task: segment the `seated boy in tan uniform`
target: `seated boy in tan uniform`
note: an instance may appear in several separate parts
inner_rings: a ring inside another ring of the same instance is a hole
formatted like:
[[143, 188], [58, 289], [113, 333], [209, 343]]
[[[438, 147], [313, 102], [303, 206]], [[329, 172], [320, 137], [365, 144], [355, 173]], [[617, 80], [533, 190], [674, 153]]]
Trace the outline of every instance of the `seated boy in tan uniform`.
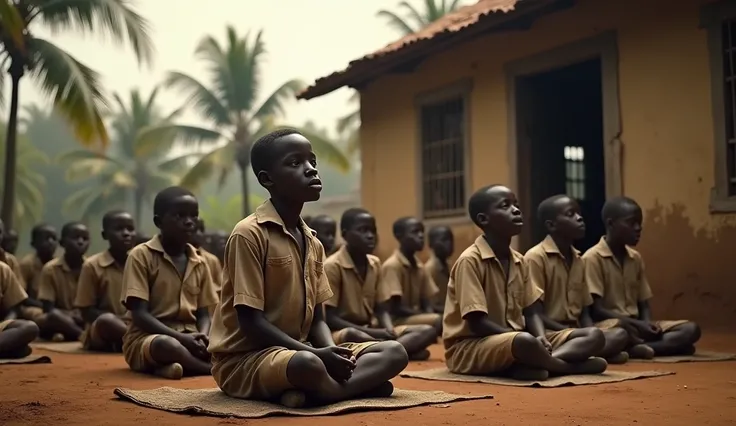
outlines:
[[328, 257], [335, 253], [339, 248], [336, 243], [337, 225], [333, 218], [324, 214], [323, 214], [312, 217], [308, 226], [316, 232], [318, 239], [321, 242]]
[[598, 320], [617, 319], [633, 336], [632, 346], [629, 350], [630, 357], [641, 358], [687, 354], [692, 354], [695, 350], [694, 344], [699, 340], [701, 334], [700, 329], [695, 323], [685, 320], [667, 321], [652, 321], [649, 301], [652, 297], [652, 291], [647, 280], [643, 261], [640, 253], [632, 248], [638, 244], [641, 235], [643, 215], [640, 206], [633, 200], [626, 197], [618, 197], [607, 201], [602, 210], [602, 218], [606, 227], [606, 234], [597, 245], [590, 248], [583, 256], [585, 262], [587, 282], [594, 301], [592, 311], [594, 318]]
[[324, 249], [314, 234], [299, 217], [304, 203], [318, 200], [322, 186], [316, 167], [316, 158], [309, 141], [295, 130], [283, 129], [268, 134], [256, 141], [251, 150], [252, 166], [260, 184], [270, 192], [270, 199], [236, 225], [226, 245], [222, 299], [215, 312], [209, 349], [212, 354], [212, 374], [217, 384], [227, 395], [238, 398], [277, 401], [292, 407], [336, 402], [365, 395], [388, 396], [394, 391], [389, 380], [399, 374], [407, 364], [407, 353], [396, 341], [335, 344], [324, 320], [323, 304], [333, 296], [324, 271]]
[[41, 336], [56, 341], [77, 341], [83, 333], [84, 321], [79, 310], [74, 306], [78, 285], [78, 281], [82, 266], [85, 260], [84, 255], [88, 249], [90, 240], [88, 227], [79, 222], [70, 222], [63, 226], [61, 232], [61, 245], [64, 249], [64, 254], [46, 263], [41, 272], [38, 295], [38, 299], [43, 303], [44, 316], [37, 320]]
[[126, 261], [123, 276], [123, 302], [130, 312], [132, 319], [123, 338], [123, 356], [132, 370], [178, 381], [182, 376], [209, 375], [211, 367], [207, 346], [210, 323], [209, 308], [217, 303], [217, 294], [208, 268], [193, 246], [188, 243], [196, 231], [196, 224], [199, 213], [198, 203], [192, 192], [180, 187], [169, 187], [156, 194], [153, 207], [154, 223], [161, 233], [147, 242], [139, 245], [131, 250]]
[[[452, 269], [444, 312], [443, 339], [447, 368], [454, 373], [472, 375], [505, 375], [524, 380], [544, 380], [551, 374], [595, 374], [606, 370], [607, 362], [600, 358], [589, 358], [584, 354], [560, 350], [551, 355], [551, 346], [546, 337], [542, 321], [538, 314], [538, 301], [543, 292], [529, 281], [528, 270], [522, 255], [510, 248], [511, 238], [521, 232], [523, 221], [516, 196], [510, 189], [500, 185], [492, 185], [477, 190], [469, 199], [469, 212], [473, 221], [484, 233], [459, 256]], [[534, 332], [538, 337], [523, 331], [527, 328]]]
[[32, 353], [29, 343], [36, 339], [39, 333], [38, 326], [33, 322], [18, 318], [21, 305], [27, 298], [27, 294], [20, 284], [18, 279], [8, 265], [0, 262], [0, 359], [14, 359], [26, 357]]
[[333, 332], [332, 336], [335, 343], [396, 340], [403, 345], [412, 360], [427, 360], [430, 354], [426, 347], [437, 341], [437, 332], [432, 325], [410, 325], [394, 326], [385, 304], [391, 298], [384, 292], [385, 288], [379, 285], [381, 263], [377, 257], [372, 255], [375, 248], [377, 237], [375, 219], [368, 211], [358, 208], [352, 208], [344, 212], [340, 221], [341, 232], [345, 244], [334, 254], [326, 259], [324, 269], [334, 296], [325, 302], [327, 324]]
[[449, 275], [450, 267], [448, 263], [448, 258], [454, 253], [454, 237], [451, 229], [446, 226], [437, 226], [430, 229], [428, 234], [429, 244], [432, 251], [430, 258], [424, 265], [426, 271], [440, 291], [434, 296], [433, 307], [436, 313], [442, 314], [444, 306], [447, 290], [447, 285], [449, 281]]
[[390, 298], [390, 311], [394, 325], [431, 325], [435, 327], [439, 336], [442, 329], [442, 316], [434, 311], [432, 302], [439, 290], [423, 266], [422, 262], [416, 257], [416, 253], [422, 250], [425, 244], [424, 227], [421, 221], [412, 217], [401, 217], [393, 223], [393, 233], [399, 244], [399, 248], [382, 264], [380, 284], [384, 293], [388, 294]]
[[[590, 327], [594, 325], [589, 313], [589, 307], [593, 302], [586, 283], [584, 263], [572, 243], [585, 236], [585, 223], [581, 215], [578, 203], [573, 199], [565, 195], [556, 195], [546, 199], [538, 206], [538, 216], [548, 232], [547, 236], [542, 242], [528, 250], [524, 257], [529, 269], [530, 281], [543, 291], [541, 299], [544, 309], [542, 318], [546, 327], [550, 332], [549, 336], [553, 348], [559, 347], [571, 337], [597, 334], [601, 333]], [[597, 355], [607, 359], [608, 363], [623, 364], [629, 359], [628, 353], [623, 352], [629, 341], [629, 334], [621, 327], [602, 327], [605, 344]], [[578, 344], [586, 344], [586, 339], [578, 339]]]
[[20, 260], [20, 265], [22, 276], [21, 284], [28, 294], [28, 298], [21, 308], [21, 318], [31, 320], [39, 323], [44, 319], [43, 305], [37, 298], [40, 282], [41, 272], [44, 266], [54, 258], [58, 245], [58, 238], [56, 229], [46, 224], [36, 224], [31, 231], [31, 242], [34, 252], [27, 255]]
[[7, 253], [15, 256], [16, 252], [18, 246], [19, 238], [17, 231], [13, 229], [5, 229], [2, 241], [0, 241], [0, 248]]
[[[22, 287], [26, 287], [23, 281], [22, 271], [20, 267], [20, 263], [13, 253], [5, 249], [5, 241], [8, 236], [5, 229], [4, 223], [0, 218], [0, 261], [8, 265], [16, 276], [17, 276]], [[16, 243], [17, 246], [17, 240]]]
[[75, 306], [80, 309], [86, 324], [81, 340], [85, 349], [109, 352], [122, 352], [122, 341], [129, 319], [126, 315], [127, 310], [121, 301], [124, 268], [129, 250], [134, 246], [135, 224], [132, 216], [125, 211], [115, 210], [106, 213], [102, 219], [102, 238], [110, 244], [108, 249], [92, 256], [85, 261], [80, 274], [75, 302]]

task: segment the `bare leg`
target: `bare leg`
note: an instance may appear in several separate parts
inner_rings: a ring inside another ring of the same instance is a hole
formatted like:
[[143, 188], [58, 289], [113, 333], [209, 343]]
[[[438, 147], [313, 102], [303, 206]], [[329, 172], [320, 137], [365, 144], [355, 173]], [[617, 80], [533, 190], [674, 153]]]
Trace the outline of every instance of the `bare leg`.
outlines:
[[575, 329], [569, 336], [567, 341], [558, 348], [552, 352], [552, 356], [567, 362], [572, 363], [582, 362], [595, 355], [599, 354], [605, 345], [605, 338], [602, 331], [593, 327]]
[[371, 392], [399, 374], [408, 365], [408, 357], [402, 345], [394, 341], [387, 341], [375, 344], [361, 353], [352, 376], [346, 383], [338, 383], [330, 376], [321, 360], [313, 354], [305, 351], [301, 351], [294, 355], [287, 366], [287, 376], [290, 383], [300, 390], [315, 396], [319, 403], [326, 404], [354, 398]]
[[613, 328], [603, 331], [605, 339], [605, 345], [598, 355], [604, 358], [608, 358], [616, 356], [624, 351], [629, 341], [629, 334], [624, 328]]
[[165, 337], [157, 337], [151, 344], [150, 352], [153, 360], [162, 365], [168, 365], [176, 363], [180, 364], [184, 370], [184, 374], [191, 376], [206, 375], [211, 375], [211, 363], [200, 359], [191, 354], [188, 350], [175, 339], [167, 336]]
[[123, 321], [112, 313], [104, 313], [95, 320], [96, 331], [104, 341], [110, 344], [115, 348], [122, 348], [122, 340], [127, 328]]
[[73, 318], [64, 312], [55, 309], [48, 313], [45, 320], [45, 328], [52, 333], [61, 333], [67, 341], [75, 341], [79, 339], [83, 331], [77, 324]]
[[680, 325], [664, 333], [658, 340], [644, 343], [654, 350], [656, 356], [667, 356], [685, 354], [690, 354], [694, 353], [694, 345], [699, 339], [701, 335], [701, 331], [698, 325], [692, 322], [688, 322]]
[[429, 353], [426, 348], [437, 341], [437, 336], [435, 327], [428, 325], [410, 326], [403, 334], [397, 338], [397, 341], [402, 344], [411, 359], [416, 360], [425, 360], [429, 358]]
[[595, 374], [604, 371], [607, 366], [604, 360], [596, 358], [590, 360], [582, 363], [576, 364], [569, 363], [559, 358], [550, 355], [546, 348], [533, 336], [528, 333], [520, 333], [514, 339], [512, 345], [512, 352], [518, 363], [534, 369], [545, 370], [553, 374]]
[[344, 330], [344, 336], [345, 342], [358, 343], [373, 341], [377, 340], [366, 333], [354, 328], [350, 327]]
[[21, 358], [30, 355], [31, 351], [29, 344], [38, 337], [39, 329], [37, 325], [33, 322], [25, 320], [13, 320], [0, 334], [0, 358]]

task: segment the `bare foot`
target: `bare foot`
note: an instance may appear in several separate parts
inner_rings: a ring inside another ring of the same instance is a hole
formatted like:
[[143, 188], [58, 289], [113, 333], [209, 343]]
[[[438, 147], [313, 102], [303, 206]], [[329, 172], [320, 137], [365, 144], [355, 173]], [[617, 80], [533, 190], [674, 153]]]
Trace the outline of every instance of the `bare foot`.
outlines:
[[428, 360], [430, 356], [430, 352], [426, 349], [424, 349], [410, 355], [409, 358], [410, 361], [424, 361]]
[[515, 365], [510, 368], [508, 372], [509, 377], [515, 380], [524, 381], [546, 381], [549, 377], [549, 372], [546, 370], [523, 366]]
[[159, 368], [155, 370], [154, 374], [161, 377], [173, 380], [180, 380], [183, 376], [183, 368], [181, 364], [177, 363], [172, 363]]
[[646, 359], [652, 359], [655, 354], [654, 350], [650, 347], [644, 344], [637, 344], [628, 349], [627, 351], [631, 358]]
[[617, 365], [624, 364], [628, 361], [630, 357], [628, 353], [626, 352], [620, 352], [619, 354], [606, 358], [606, 360], [608, 364]]

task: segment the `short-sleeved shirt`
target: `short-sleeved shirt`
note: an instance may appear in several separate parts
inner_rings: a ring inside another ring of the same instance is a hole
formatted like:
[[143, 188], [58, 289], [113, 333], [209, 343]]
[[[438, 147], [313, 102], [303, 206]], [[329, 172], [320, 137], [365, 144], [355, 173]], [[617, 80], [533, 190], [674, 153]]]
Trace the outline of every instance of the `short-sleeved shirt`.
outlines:
[[638, 303], [649, 300], [653, 295], [645, 274], [644, 262], [639, 252], [629, 247], [626, 247], [627, 254], [624, 262], [621, 266], [603, 237], [596, 245], [587, 250], [582, 257], [585, 263], [586, 280], [589, 290], [592, 295], [601, 297], [604, 308], [612, 311], [620, 315], [635, 317], [639, 315]]
[[385, 302], [391, 297], [387, 294], [381, 292], [382, 288], [379, 284], [381, 263], [377, 256], [367, 255], [367, 264], [365, 280], [360, 276], [345, 245], [343, 245], [337, 252], [326, 259], [324, 267], [333, 295], [325, 304], [337, 309], [338, 315], [345, 320], [357, 325], [369, 325], [373, 317], [376, 304]]
[[381, 291], [387, 294], [391, 297], [400, 296], [402, 305], [410, 309], [421, 309], [421, 300], [428, 300], [435, 296], [439, 290], [428, 273], [425, 270], [421, 261], [415, 257], [415, 265], [412, 265], [408, 259], [397, 249], [382, 265], [381, 272], [380, 285], [384, 287]]
[[20, 261], [20, 266], [26, 291], [28, 289], [37, 294], [39, 290], [41, 272], [44, 266], [44, 264], [35, 253], [30, 253], [22, 258]]
[[443, 341], [445, 348], [449, 348], [456, 342], [463, 339], [485, 337], [475, 335], [464, 318], [470, 313], [475, 312], [486, 313], [490, 321], [501, 326], [507, 326], [517, 331], [523, 331], [526, 325], [522, 310], [542, 297], [543, 291], [529, 281], [528, 270], [523, 257], [519, 252], [511, 249], [512, 258], [509, 264], [509, 274], [507, 278], [502, 265], [483, 236], [479, 236], [459, 257], [451, 270], [443, 319]]
[[[187, 243], [186, 250], [187, 262], [183, 277], [179, 272], [174, 261], [164, 250], [158, 234], [150, 240], [133, 248], [128, 255], [123, 274], [122, 304], [132, 297], [147, 301], [150, 314], [167, 326], [177, 331], [196, 332], [196, 311], [201, 308], [207, 308], [217, 303], [217, 294], [208, 269], [202, 258], [197, 255], [194, 247]], [[137, 328], [132, 321], [126, 333], [126, 340], [146, 333]]]
[[87, 308], [91, 307], [123, 317], [127, 310], [121, 301], [123, 278], [123, 267], [118, 264], [110, 253], [106, 250], [87, 259], [83, 265], [79, 277], [74, 305], [78, 308]]
[[78, 285], [78, 272], [73, 270], [67, 263], [63, 255], [49, 261], [42, 269], [39, 280], [38, 299], [51, 302], [55, 308], [63, 310], [71, 310], [75, 309], [74, 302], [76, 296]]
[[551, 236], [547, 236], [542, 242], [528, 250], [524, 257], [529, 269], [529, 275], [531, 283], [539, 288], [544, 292], [541, 298], [544, 303], [545, 313], [550, 319], [566, 324], [571, 323], [577, 323], [584, 307], [591, 305], [593, 301], [585, 280], [585, 267], [578, 250], [572, 247], [572, 259], [569, 266]]
[[222, 267], [219, 259], [213, 254], [203, 248], [198, 248], [197, 252], [204, 261], [208, 267], [211, 275], [211, 277], [217, 291], [219, 291], [221, 287], [222, 279]]
[[264, 349], [263, 343], [244, 333], [239, 324], [236, 307], [243, 306], [262, 311], [265, 317], [270, 323], [295, 340], [306, 342], [312, 324], [315, 308], [333, 296], [324, 269], [325, 249], [316, 237], [316, 232], [307, 227], [301, 219], [299, 224], [304, 238], [304, 255], [295, 238], [287, 230], [281, 218], [269, 199], [252, 214], [239, 222], [231, 233], [225, 248], [221, 301], [215, 312], [211, 328], [209, 351], [213, 353], [245, 353]]
[[12, 270], [7, 264], [0, 262], [0, 318], [5, 318], [9, 311], [11, 310], [28, 298], [26, 291], [22, 287], [18, 279]]
[[446, 264], [436, 256], [432, 255], [429, 260], [425, 263], [424, 267], [427, 273], [432, 279], [438, 289], [438, 293], [435, 295], [435, 299], [443, 303], [446, 297], [447, 287], [449, 280], [449, 270]]
[[25, 282], [23, 278], [23, 275], [19, 260], [12, 254], [4, 251], [0, 248], [0, 259], [4, 259], [4, 263], [6, 263], [11, 269], [18, 279], [21, 286], [25, 289]]

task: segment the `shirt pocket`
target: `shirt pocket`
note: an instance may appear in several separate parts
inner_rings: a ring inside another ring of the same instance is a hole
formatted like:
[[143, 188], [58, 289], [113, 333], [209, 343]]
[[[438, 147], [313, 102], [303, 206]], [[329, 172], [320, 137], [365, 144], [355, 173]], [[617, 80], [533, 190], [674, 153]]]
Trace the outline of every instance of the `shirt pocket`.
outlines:
[[293, 268], [294, 264], [292, 255], [288, 255], [284, 256], [275, 256], [267, 258], [264, 273], [264, 281], [270, 283], [278, 283], [278, 285], [286, 285], [287, 287], [292, 285], [291, 281], [293, 280]]

